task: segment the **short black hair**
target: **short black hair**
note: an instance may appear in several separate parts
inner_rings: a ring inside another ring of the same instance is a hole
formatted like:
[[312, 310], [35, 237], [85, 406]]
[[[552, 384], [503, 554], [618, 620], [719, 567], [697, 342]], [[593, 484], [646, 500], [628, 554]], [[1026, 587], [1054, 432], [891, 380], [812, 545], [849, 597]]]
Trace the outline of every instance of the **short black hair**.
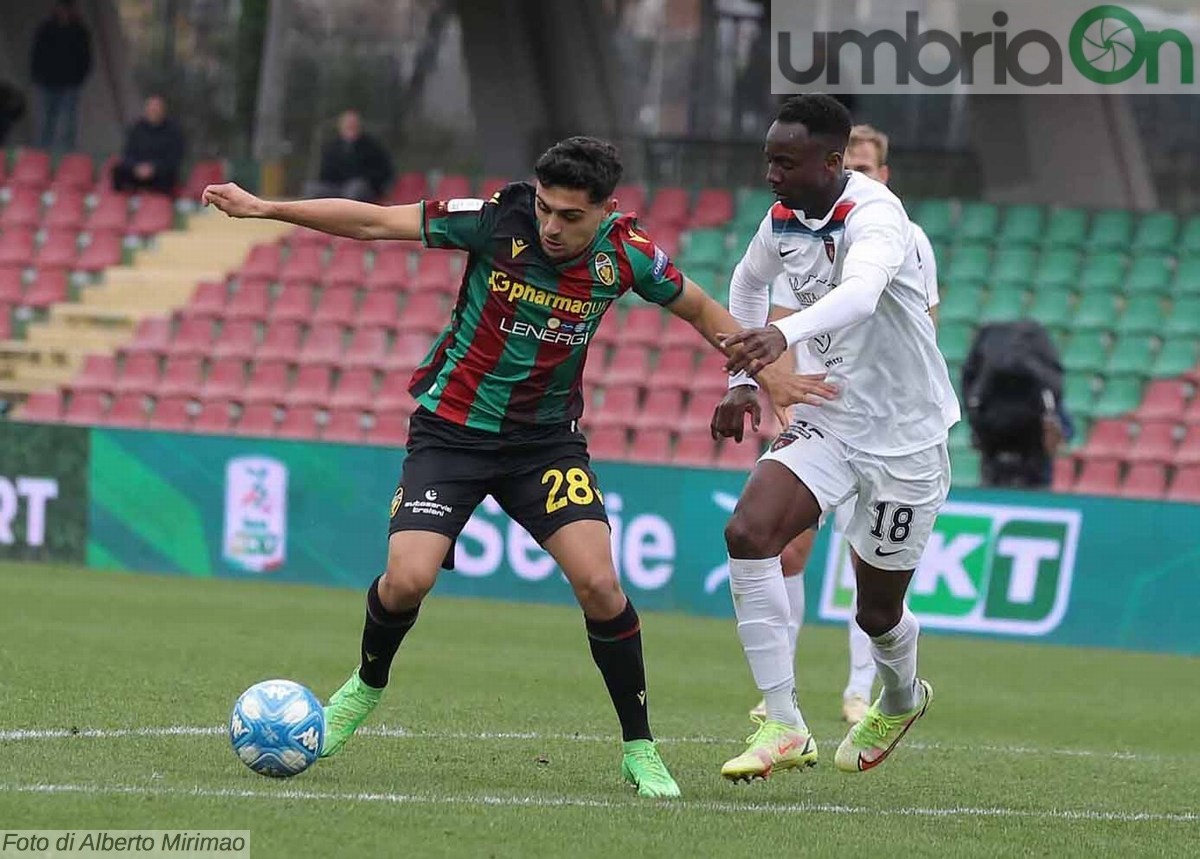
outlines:
[[544, 186], [587, 190], [590, 203], [597, 204], [611, 197], [623, 174], [623, 169], [617, 148], [610, 142], [588, 136], [575, 136], [558, 142], [541, 155], [535, 165], [535, 177]]
[[822, 136], [829, 138], [836, 147], [844, 150], [848, 143], [853, 123], [849, 110], [837, 99], [825, 93], [807, 93], [789, 97], [779, 107], [776, 119], [781, 122], [803, 124], [812, 137]]

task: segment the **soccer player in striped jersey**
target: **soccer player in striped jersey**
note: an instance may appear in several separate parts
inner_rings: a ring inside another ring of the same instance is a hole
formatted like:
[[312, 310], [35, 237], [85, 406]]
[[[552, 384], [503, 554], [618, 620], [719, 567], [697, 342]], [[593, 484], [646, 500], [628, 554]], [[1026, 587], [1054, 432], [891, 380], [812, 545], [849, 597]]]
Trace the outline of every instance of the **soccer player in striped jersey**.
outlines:
[[[535, 167], [536, 183], [511, 183], [490, 199], [454, 199], [384, 207], [349, 200], [264, 201], [231, 183], [206, 188], [203, 201], [235, 217], [269, 218], [353, 238], [421, 241], [427, 247], [462, 249], [469, 256], [450, 322], [412, 378], [410, 389], [419, 407], [410, 420], [407, 454], [392, 504], [386, 569], [368, 588], [359, 665], [329, 700], [323, 757], [337, 753], [378, 704], [394, 657], [442, 567], [453, 565], [454, 542], [472, 512], [489, 494], [558, 561], [583, 610], [590, 648], [617, 713], [624, 737], [621, 775], [645, 797], [676, 797], [680, 792], [658, 752], [650, 729], [639, 617], [621, 587], [613, 564], [605, 506], [578, 422], [584, 407], [582, 377], [589, 344], [604, 313], [629, 289], [688, 321], [717, 349], [719, 333], [738, 329], [728, 311], [687, 278], [638, 226], [634, 215], [619, 213], [613, 193], [623, 171], [616, 148], [602, 140], [577, 136], [560, 142], [542, 154]], [[797, 402], [823, 387], [784, 371], [767, 383], [778, 404]]]

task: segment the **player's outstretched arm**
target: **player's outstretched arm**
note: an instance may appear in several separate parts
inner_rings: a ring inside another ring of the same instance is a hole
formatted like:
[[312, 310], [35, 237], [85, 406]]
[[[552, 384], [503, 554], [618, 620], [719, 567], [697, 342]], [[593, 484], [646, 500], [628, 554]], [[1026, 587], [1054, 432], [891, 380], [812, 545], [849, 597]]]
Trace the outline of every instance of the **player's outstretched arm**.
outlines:
[[363, 240], [387, 239], [417, 241], [421, 236], [421, 212], [419, 204], [384, 206], [343, 199], [320, 199], [296, 201], [270, 201], [261, 199], [233, 183], [206, 186], [202, 198], [204, 204], [213, 206], [231, 217], [270, 219], [310, 228], [330, 234]]

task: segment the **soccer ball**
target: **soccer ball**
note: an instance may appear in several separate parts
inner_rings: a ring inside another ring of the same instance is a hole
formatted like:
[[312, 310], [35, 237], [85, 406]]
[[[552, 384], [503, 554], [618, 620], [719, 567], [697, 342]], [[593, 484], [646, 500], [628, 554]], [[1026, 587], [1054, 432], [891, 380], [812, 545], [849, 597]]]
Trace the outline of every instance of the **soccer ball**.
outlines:
[[309, 689], [290, 680], [276, 679], [257, 683], [244, 691], [235, 704], [230, 718], [229, 733], [234, 752], [253, 772], [272, 777], [292, 777], [310, 767], [318, 758], [325, 734], [324, 712], [319, 701]]

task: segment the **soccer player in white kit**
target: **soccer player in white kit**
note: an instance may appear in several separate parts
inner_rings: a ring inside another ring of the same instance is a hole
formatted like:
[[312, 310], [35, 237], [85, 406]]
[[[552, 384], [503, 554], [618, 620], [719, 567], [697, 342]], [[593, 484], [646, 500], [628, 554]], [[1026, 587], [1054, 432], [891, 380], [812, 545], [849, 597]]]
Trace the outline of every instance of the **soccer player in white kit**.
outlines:
[[[929, 706], [933, 687], [917, 677], [918, 622], [905, 605], [906, 590], [951, 483], [946, 432], [959, 418], [958, 403], [935, 338], [925, 280], [912, 226], [900, 201], [881, 183], [843, 168], [852, 120], [843, 105], [824, 94], [807, 94], [787, 99], [766, 137], [767, 180], [777, 198], [732, 276], [729, 310], [744, 330], [724, 338], [725, 347], [743, 347], [727, 364], [731, 388], [714, 413], [713, 434], [740, 437], [745, 415], [758, 407], [753, 376], [779, 359], [791, 345], [802, 343], [823, 367], [837, 395], [824, 401], [814, 397], [794, 408], [794, 420], [757, 463], [725, 531], [738, 634], [768, 713], [744, 752], [722, 766], [722, 776], [734, 780], [763, 778], [774, 770], [815, 764], [818, 750], [798, 706], [787, 628], [789, 612], [779, 553], [799, 534], [817, 524], [821, 515], [853, 499], [857, 503], [845, 534], [856, 556], [857, 622], [867, 634], [883, 690], [861, 721], [852, 726], [836, 752], [835, 765], [846, 772], [861, 772], [881, 764]], [[797, 278], [793, 291], [803, 309], [768, 325], [771, 283], [781, 274]]]
[[[863, 719], [871, 702], [876, 672], [868, 638], [852, 616], [848, 624], [849, 673], [842, 697], [842, 718], [853, 725]], [[781, 554], [781, 558], [790, 615], [788, 629], [789, 646], [794, 660], [798, 635], [803, 622], [805, 599], [803, 573], [811, 556], [817, 528], [802, 533], [788, 544]], [[887, 135], [866, 124], [852, 127], [844, 161], [845, 168], [887, 184], [891, 175], [887, 161], [889, 144]], [[914, 237], [925, 277], [931, 317], [936, 324], [936, 308], [939, 301], [936, 260], [931, 243], [922, 229], [914, 223]], [[770, 315], [771, 322], [802, 308], [787, 274], [781, 274], [773, 282]], [[824, 366], [812, 357], [805, 345], [801, 344], [790, 350], [795, 354], [797, 372], [804, 374], [824, 373]], [[853, 512], [853, 502], [848, 502], [836, 510], [835, 535], [844, 534]], [[751, 718], [766, 718], [765, 698], [750, 711]]]

